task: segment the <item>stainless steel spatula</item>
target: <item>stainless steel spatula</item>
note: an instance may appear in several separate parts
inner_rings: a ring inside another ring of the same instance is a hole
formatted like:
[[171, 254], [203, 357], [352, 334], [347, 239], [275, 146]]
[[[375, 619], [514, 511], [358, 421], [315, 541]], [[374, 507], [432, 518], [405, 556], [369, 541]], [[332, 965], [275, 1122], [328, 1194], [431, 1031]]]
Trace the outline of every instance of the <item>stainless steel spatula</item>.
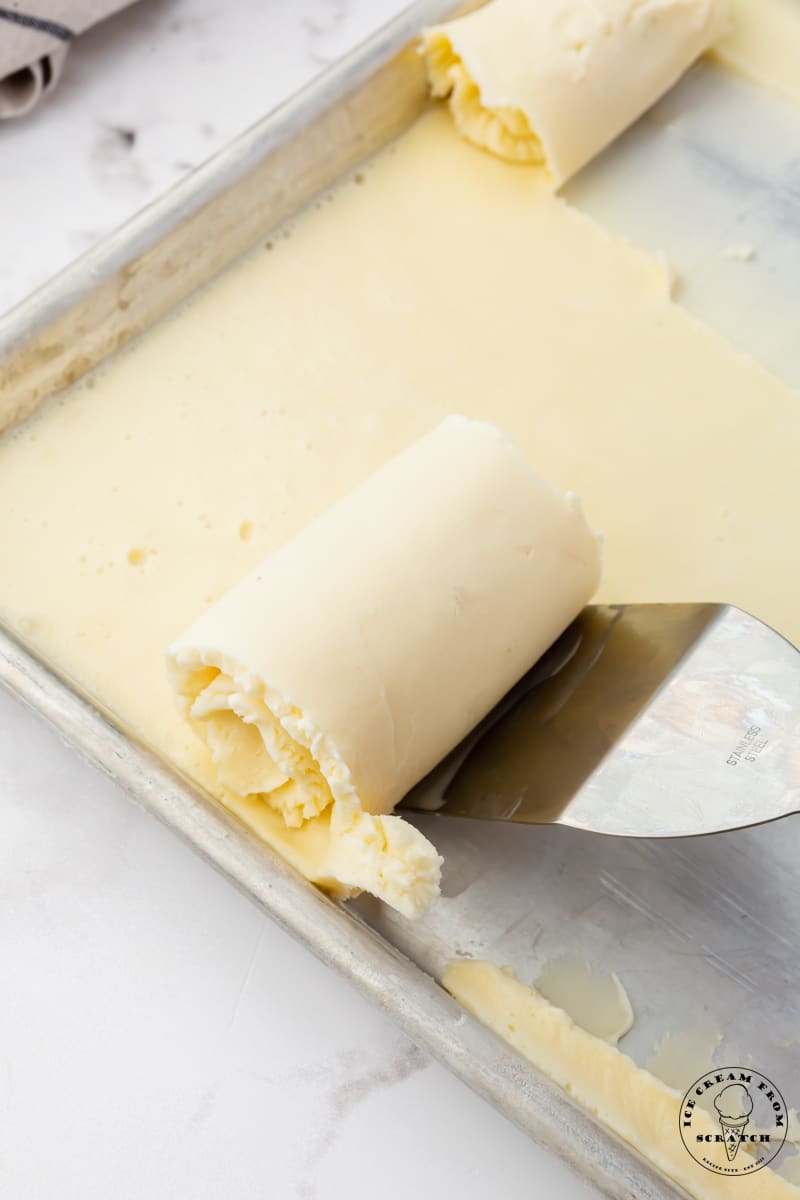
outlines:
[[495, 709], [403, 802], [404, 807], [456, 816], [530, 823], [555, 823], [608, 834], [641, 837], [669, 837], [705, 834], [769, 821], [800, 810], [800, 652], [764, 623], [732, 606], [709, 604], [589, 606]]

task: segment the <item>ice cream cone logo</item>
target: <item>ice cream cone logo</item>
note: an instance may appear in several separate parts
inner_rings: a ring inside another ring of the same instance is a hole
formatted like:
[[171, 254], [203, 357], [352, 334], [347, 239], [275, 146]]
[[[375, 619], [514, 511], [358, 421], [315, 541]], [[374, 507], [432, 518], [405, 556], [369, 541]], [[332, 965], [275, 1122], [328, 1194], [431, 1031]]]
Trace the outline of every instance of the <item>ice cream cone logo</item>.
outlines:
[[732, 1162], [736, 1156], [753, 1109], [753, 1100], [746, 1086], [740, 1083], [733, 1083], [724, 1087], [714, 1099], [714, 1103], [724, 1138], [724, 1145], [728, 1160]]
[[771, 1080], [754, 1068], [748, 1065], [712, 1068], [694, 1081], [684, 1094], [679, 1111], [678, 1128], [685, 1148], [694, 1160], [708, 1171], [727, 1177], [750, 1175], [769, 1165], [781, 1151], [787, 1136], [788, 1110], [781, 1092]]

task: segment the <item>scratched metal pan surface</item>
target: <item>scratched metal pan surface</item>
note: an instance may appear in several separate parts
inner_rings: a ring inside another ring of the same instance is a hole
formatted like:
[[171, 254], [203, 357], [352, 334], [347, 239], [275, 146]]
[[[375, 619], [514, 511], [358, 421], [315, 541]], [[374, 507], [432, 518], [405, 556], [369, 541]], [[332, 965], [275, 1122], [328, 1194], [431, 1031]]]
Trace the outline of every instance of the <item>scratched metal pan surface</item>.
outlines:
[[[16, 695], [325, 962], [336, 968], [461, 1078], [608, 1196], [653, 1200], [683, 1193], [451, 1000], [435, 981], [445, 961], [459, 954], [481, 955], [516, 967], [522, 979], [533, 980], [544, 960], [568, 950], [619, 974], [631, 994], [638, 1020], [622, 1047], [643, 1063], [655, 1038], [710, 1015], [721, 1025], [730, 1061], [744, 1057], [781, 1085], [800, 1077], [799, 1002], [800, 835], [797, 820], [726, 836], [676, 843], [601, 840], [566, 829], [509, 828], [433, 817], [418, 820], [445, 854], [444, 897], [422, 921], [411, 925], [366, 898], [348, 906], [331, 901], [302, 879], [216, 803], [180, 776], [71, 680], [0, 628], [0, 680]], [[0, 322], [0, 427], [30, 412], [44, 397], [80, 376], [197, 289], [316, 194], [411, 125], [426, 106], [423, 76], [413, 42], [417, 30], [453, 7], [429, 0], [416, 6], [234, 143]], [[699, 98], [738, 85], [703, 67], [687, 84], [695, 97], [682, 128], [653, 170], [678, 172], [689, 182], [702, 159], [695, 146], [718, 137], [714, 128], [691, 119]], [[603, 162], [574, 202], [609, 209], [624, 227], [627, 200], [610, 201], [616, 169], [650, 141], [638, 127]], [[707, 203], [721, 206], [743, 240], [747, 235], [747, 195], [715, 179], [706, 182]], [[770, 224], [770, 257], [782, 260], [796, 252], [777, 220]], [[665, 220], [669, 253], [680, 254], [683, 220]], [[779, 288], [765, 273], [766, 302], [781, 311]], [[756, 103], [747, 88], [727, 109]], [[636, 231], [643, 239], [660, 236], [658, 224]], [[761, 352], [757, 337], [742, 347]]]

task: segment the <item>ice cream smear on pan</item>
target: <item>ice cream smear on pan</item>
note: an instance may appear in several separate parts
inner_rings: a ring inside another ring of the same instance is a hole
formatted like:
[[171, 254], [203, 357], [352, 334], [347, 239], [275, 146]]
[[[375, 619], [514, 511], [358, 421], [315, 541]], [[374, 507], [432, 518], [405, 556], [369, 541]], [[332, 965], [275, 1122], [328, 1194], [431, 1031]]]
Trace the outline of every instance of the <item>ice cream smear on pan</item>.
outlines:
[[600, 578], [600, 545], [575, 496], [552, 489], [529, 465], [512, 441], [493, 425], [454, 414], [379, 469], [274, 552], [195, 621], [169, 648], [169, 673], [183, 713], [207, 745], [221, 786], [273, 808], [290, 830], [325, 821], [329, 877], [345, 891], [368, 890], [409, 917], [418, 916], [438, 893], [441, 858], [427, 838], [391, 811], [404, 795], [474, 727], [561, 633], [594, 593]]
[[[451, 961], [443, 975], [443, 985], [467, 1009], [557, 1083], [581, 1105], [638, 1150], [695, 1200], [728, 1200], [733, 1182], [724, 1174], [708, 1170], [687, 1153], [678, 1131], [686, 1080], [677, 1090], [645, 1069], [606, 1040], [587, 1031], [563, 1009], [549, 1002], [537, 987], [520, 982], [512, 969], [477, 960]], [[699, 1106], [692, 1117], [695, 1133], [712, 1144], [720, 1135], [720, 1124], [725, 1135], [726, 1162], [737, 1158], [743, 1173], [759, 1170], [749, 1196], [763, 1200], [797, 1200], [800, 1191], [770, 1167], [761, 1168], [750, 1147], [739, 1146], [754, 1103], [746, 1087], [734, 1082], [718, 1094], [716, 1113]]]

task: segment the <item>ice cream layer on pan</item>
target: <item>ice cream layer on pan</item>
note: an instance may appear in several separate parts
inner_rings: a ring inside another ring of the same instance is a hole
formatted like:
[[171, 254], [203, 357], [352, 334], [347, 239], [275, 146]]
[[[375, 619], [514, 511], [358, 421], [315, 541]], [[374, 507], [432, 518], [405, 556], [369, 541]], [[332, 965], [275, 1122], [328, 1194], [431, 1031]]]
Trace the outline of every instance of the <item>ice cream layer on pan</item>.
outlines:
[[754, 82], [772, 90], [796, 103], [800, 103], [800, 4], [795, 0], [732, 0], [731, 22], [726, 34], [714, 47], [714, 54], [721, 62]]
[[216, 602], [168, 650], [170, 674], [184, 713], [209, 748], [219, 782], [236, 797], [255, 797], [276, 811], [290, 830], [324, 819], [328, 833], [326, 876], [345, 888], [372, 892], [408, 916], [418, 916], [438, 892], [441, 857], [422, 834], [391, 811], [409, 789], [459, 742], [551, 644], [592, 595], [599, 581], [599, 545], [574, 496], [553, 490], [535, 473], [509, 438], [491, 424], [452, 415], [327, 510]]
[[543, 166], [556, 188], [586, 164], [665, 93], [726, 28], [727, 0], [496, 0], [448, 24], [427, 29], [422, 41], [433, 95], [448, 98], [457, 127], [469, 140], [506, 159]]

